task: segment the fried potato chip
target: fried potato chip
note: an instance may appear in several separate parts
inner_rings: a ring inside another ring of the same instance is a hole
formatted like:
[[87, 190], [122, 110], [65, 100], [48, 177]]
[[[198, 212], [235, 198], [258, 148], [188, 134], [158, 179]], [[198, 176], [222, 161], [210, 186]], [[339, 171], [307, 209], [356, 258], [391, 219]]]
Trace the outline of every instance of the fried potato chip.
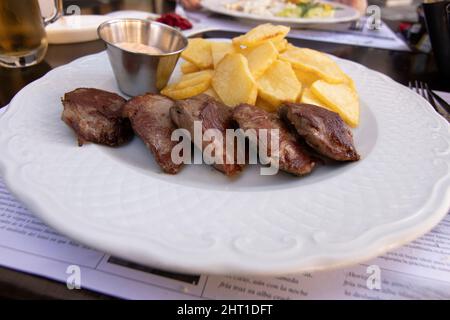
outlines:
[[272, 105], [278, 107], [283, 102], [296, 102], [301, 92], [302, 86], [298, 80], [290, 64], [287, 62], [280, 60], [276, 60], [268, 69], [261, 78], [258, 79], [258, 92], [261, 97]]
[[305, 88], [299, 100], [300, 103], [310, 104], [318, 106], [329, 110], [333, 111], [335, 110], [330, 109], [326, 104], [319, 100], [312, 92], [309, 88]]
[[211, 49], [213, 61], [214, 69], [217, 65], [223, 58], [226, 54], [235, 52], [235, 47], [233, 44], [224, 42], [212, 42], [211, 45]]
[[354, 81], [351, 77], [346, 74], [345, 75], [346, 81], [343, 82], [347, 84], [348, 84], [351, 89], [356, 92], [357, 92], [357, 89]]
[[251, 49], [246, 55], [248, 62], [250, 70], [254, 78], [256, 79], [263, 75], [264, 73], [277, 58], [278, 56], [278, 52], [275, 46], [271, 41], [267, 41]]
[[312, 93], [321, 101], [332, 110], [338, 113], [346, 123], [352, 127], [358, 126], [359, 122], [359, 99], [357, 93], [347, 84], [331, 84], [319, 79], [311, 87]]
[[211, 70], [203, 70], [192, 73], [186, 74], [182, 76], [179, 82], [171, 84], [165, 87], [161, 92], [164, 95], [176, 100], [181, 99], [185, 99], [199, 94], [204, 92], [210, 87], [212, 79], [213, 71]]
[[280, 55], [280, 59], [284, 60], [291, 63], [293, 67], [297, 69], [315, 73], [321, 78], [330, 83], [342, 83], [346, 81], [346, 75], [335, 62], [330, 57], [323, 53], [315, 50], [304, 48], [299, 48], [289, 45], [286, 51]]
[[174, 84], [174, 86], [178, 89], [179, 89], [195, 85], [201, 83], [206, 82], [210, 85], [212, 78], [213, 74], [213, 70], [201, 70], [203, 71], [199, 71], [192, 73], [186, 74], [182, 76], [179, 82]]
[[176, 85], [170, 85], [164, 88], [161, 92], [161, 94], [165, 95], [171, 98], [176, 100], [185, 99], [198, 95], [202, 93], [208, 89], [210, 85], [210, 83], [206, 82], [202, 82], [188, 87], [177, 88]]
[[206, 70], [201, 70], [194, 72], [182, 75], [180, 81], [182, 81], [195, 78], [211, 77], [214, 73], [214, 70], [210, 69], [204, 69]]
[[238, 45], [242, 45], [248, 47], [253, 47], [262, 43], [268, 40], [275, 41], [280, 41], [285, 38], [291, 28], [285, 26], [279, 25], [273, 25], [268, 23], [266, 24], [262, 24], [252, 29], [244, 35], [237, 37], [233, 39], [233, 44]]
[[212, 87], [209, 87], [205, 92], [204, 90], [203, 94], [206, 94], [210, 96], [219, 101], [221, 101], [220, 97], [218, 95]]
[[286, 51], [288, 45], [288, 41], [285, 39], [281, 39], [283, 40], [273, 41], [272, 41], [279, 53]]
[[309, 88], [315, 81], [320, 80], [320, 79], [316, 73], [307, 71], [300, 69], [293, 68], [294, 71], [297, 77], [297, 78], [302, 84], [303, 89]]
[[257, 86], [248, 66], [247, 59], [242, 54], [236, 53], [228, 53], [217, 65], [212, 81], [212, 86], [222, 101], [229, 106], [235, 106], [242, 103], [254, 104], [257, 96]]
[[211, 42], [200, 38], [195, 38], [193, 39], [188, 39], [189, 43], [186, 49], [182, 52], [181, 57], [190, 62], [194, 64], [200, 69], [205, 69], [213, 67], [213, 60], [211, 52]]
[[185, 62], [181, 64], [181, 70], [183, 74], [186, 74], [198, 71], [200, 70], [196, 65], [188, 61], [185, 61]]
[[174, 99], [185, 99], [199, 94], [204, 93], [232, 107], [242, 103], [254, 104], [260, 108], [270, 112], [276, 112], [278, 107], [284, 102], [296, 102], [316, 105], [339, 113], [346, 123], [353, 127], [359, 124], [359, 100], [355, 83], [338, 65], [331, 57], [324, 53], [315, 50], [295, 47], [287, 41], [286, 36], [291, 29], [288, 27], [266, 23], [256, 27], [245, 34], [233, 39], [232, 43], [226, 42], [212, 42], [202, 39], [190, 39], [188, 46], [181, 56], [186, 60], [181, 66], [182, 76], [177, 83], [170, 84], [160, 92]]

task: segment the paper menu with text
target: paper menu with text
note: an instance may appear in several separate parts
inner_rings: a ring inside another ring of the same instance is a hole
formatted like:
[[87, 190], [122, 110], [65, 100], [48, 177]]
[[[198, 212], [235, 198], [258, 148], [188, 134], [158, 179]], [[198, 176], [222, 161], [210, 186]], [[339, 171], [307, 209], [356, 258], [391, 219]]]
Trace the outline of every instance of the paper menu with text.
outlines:
[[[17, 201], [0, 180], [0, 265], [61, 281], [65, 283], [69, 276], [67, 272], [69, 266], [79, 266], [81, 271], [80, 278], [82, 287], [118, 297], [129, 299], [450, 299], [450, 214], [429, 233], [406, 246], [366, 263], [339, 270], [274, 277], [243, 277], [194, 275], [178, 274], [135, 264], [86, 247], [61, 235], [43, 223]], [[380, 270], [381, 289], [369, 288], [367, 281], [372, 272], [369, 266], [374, 266]]]

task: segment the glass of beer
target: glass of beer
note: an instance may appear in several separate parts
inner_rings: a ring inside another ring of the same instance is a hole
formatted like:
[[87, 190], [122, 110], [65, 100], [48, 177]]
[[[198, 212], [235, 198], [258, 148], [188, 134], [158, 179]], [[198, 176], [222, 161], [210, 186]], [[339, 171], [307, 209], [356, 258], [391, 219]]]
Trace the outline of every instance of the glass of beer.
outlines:
[[42, 17], [38, 0], [0, 0], [0, 66], [15, 68], [31, 66], [36, 64], [42, 61], [46, 53], [48, 45], [45, 29], [45, 25], [55, 21], [63, 14], [63, 7], [62, 0], [52, 0], [55, 8], [53, 14], [47, 18]]

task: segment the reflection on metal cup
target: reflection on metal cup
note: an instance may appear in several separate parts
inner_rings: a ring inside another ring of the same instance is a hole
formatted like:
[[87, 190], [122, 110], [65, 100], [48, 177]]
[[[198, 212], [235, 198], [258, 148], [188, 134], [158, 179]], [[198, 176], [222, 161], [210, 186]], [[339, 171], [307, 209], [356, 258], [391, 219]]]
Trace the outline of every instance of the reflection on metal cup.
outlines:
[[[168, 82], [182, 51], [186, 48], [188, 42], [185, 36], [176, 29], [160, 23], [137, 19], [115, 19], [106, 22], [99, 26], [98, 31], [99, 37], [105, 42], [109, 59], [119, 87], [122, 92], [130, 96], [135, 96], [147, 93], [158, 93]], [[145, 45], [162, 51], [153, 54], [130, 50], [118, 44], [128, 43]]]

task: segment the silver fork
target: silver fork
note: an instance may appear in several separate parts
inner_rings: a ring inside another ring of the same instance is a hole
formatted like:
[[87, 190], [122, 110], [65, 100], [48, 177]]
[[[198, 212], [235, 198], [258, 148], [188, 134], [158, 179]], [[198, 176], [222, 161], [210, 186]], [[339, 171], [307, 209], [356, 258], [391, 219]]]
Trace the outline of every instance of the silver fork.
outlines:
[[412, 90], [413, 90], [427, 100], [435, 110], [438, 113], [442, 116], [449, 122], [450, 122], [450, 115], [449, 111], [444, 107], [446, 106], [436, 103], [434, 94], [429, 88], [427, 83], [421, 81], [415, 80], [414, 82], [410, 81], [409, 80], [408, 87]]

